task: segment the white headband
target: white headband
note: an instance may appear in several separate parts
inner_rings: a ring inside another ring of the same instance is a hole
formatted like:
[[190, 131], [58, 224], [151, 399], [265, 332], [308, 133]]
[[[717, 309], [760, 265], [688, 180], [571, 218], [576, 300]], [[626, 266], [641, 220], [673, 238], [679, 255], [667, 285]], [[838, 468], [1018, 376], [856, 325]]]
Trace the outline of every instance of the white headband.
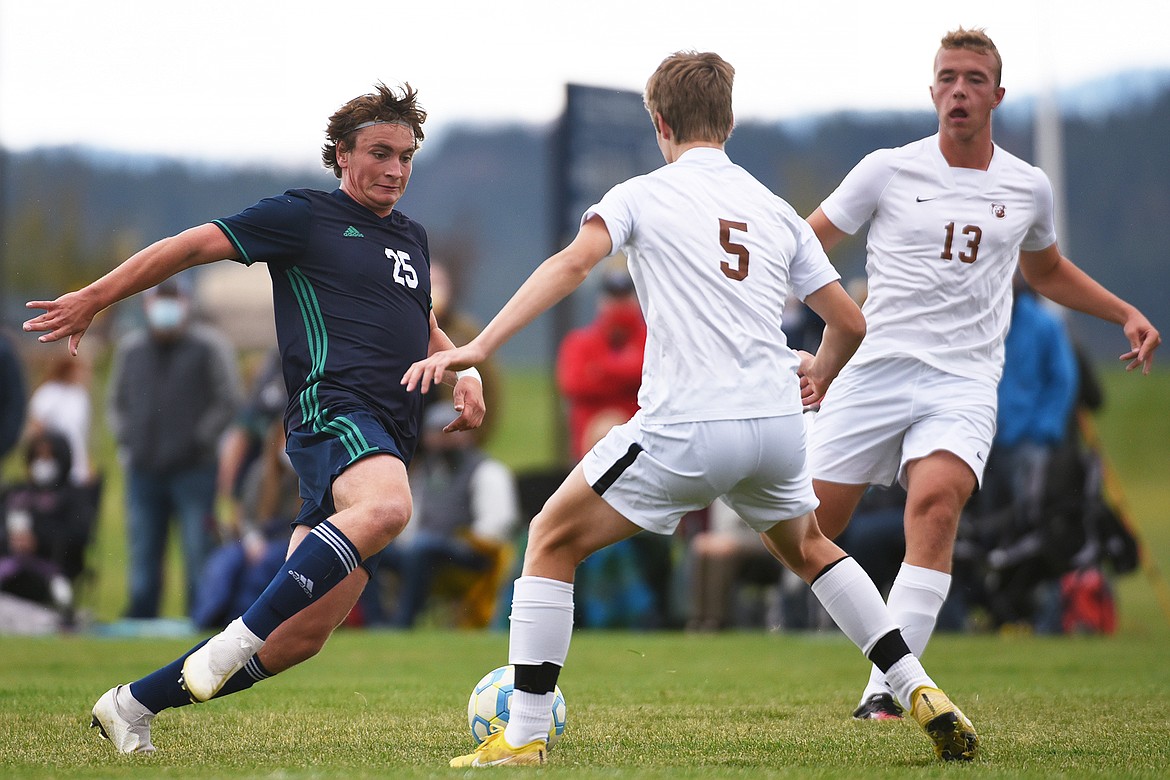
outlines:
[[407, 128], [413, 130], [412, 125], [404, 120], [398, 119], [390, 120], [376, 119], [362, 123], [353, 128], [352, 131], [355, 131], [376, 125], [385, 124], [399, 125]]

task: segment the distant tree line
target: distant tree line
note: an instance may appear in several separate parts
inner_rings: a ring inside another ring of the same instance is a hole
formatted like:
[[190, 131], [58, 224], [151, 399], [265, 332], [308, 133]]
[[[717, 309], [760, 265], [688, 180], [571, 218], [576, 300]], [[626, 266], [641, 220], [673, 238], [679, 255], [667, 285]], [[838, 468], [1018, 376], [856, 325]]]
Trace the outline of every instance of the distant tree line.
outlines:
[[[212, 166], [57, 147], [1, 156], [0, 293], [6, 322], [17, 322], [24, 312], [17, 306], [29, 297], [54, 296], [99, 276], [136, 248], [200, 222], [236, 212], [262, 197], [295, 187], [333, 188], [337, 180], [326, 170], [278, 171], [250, 167]], [[450, 129], [427, 142], [417, 159], [413, 180], [400, 208], [427, 226], [434, 255], [452, 267], [463, 308], [482, 320], [490, 316], [550, 249], [550, 126], [474, 127]], [[1165, 248], [1170, 245], [1170, 146], [1164, 138], [1170, 119], [1170, 87], [1154, 97], [1089, 117], [1064, 120], [1069, 256], [1104, 283], [1138, 305], [1164, 330], [1170, 330], [1170, 289], [1164, 267]], [[815, 208], [859, 158], [878, 147], [900, 145], [934, 131], [937, 122], [929, 111], [898, 113], [843, 113], [794, 122], [741, 124], [728, 144], [730, 155], [805, 214]], [[997, 117], [996, 141], [1013, 153], [1034, 161], [1032, 120], [1023, 111]], [[1119, 331], [1078, 316], [1072, 318], [1074, 332], [1100, 360], [1123, 352]], [[502, 357], [515, 363], [546, 364], [553, 348], [538, 326], [516, 338]], [[846, 277], [863, 273], [862, 240], [853, 239], [834, 258]], [[582, 319], [591, 313], [591, 304], [576, 307]]]

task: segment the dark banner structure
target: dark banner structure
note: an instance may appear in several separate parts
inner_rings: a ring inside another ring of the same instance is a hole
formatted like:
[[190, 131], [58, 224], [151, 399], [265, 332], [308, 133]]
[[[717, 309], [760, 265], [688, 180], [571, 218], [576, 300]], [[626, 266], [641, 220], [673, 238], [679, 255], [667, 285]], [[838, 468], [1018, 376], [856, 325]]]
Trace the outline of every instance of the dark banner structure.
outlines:
[[[640, 92], [566, 84], [566, 106], [554, 134], [551, 166], [553, 199], [550, 253], [558, 251], [576, 236], [582, 214], [617, 183], [660, 167], [664, 162], [656, 142], [652, 123]], [[587, 286], [557, 305], [552, 312], [554, 366], [557, 348], [570, 329], [580, 324], [578, 317], [588, 318], [591, 307], [580, 305], [593, 300], [597, 291]], [[564, 426], [561, 411], [557, 408], [558, 453], [566, 452]]]
[[664, 163], [656, 143], [651, 120], [643, 104], [642, 94], [636, 92], [568, 84], [566, 88], [566, 105], [553, 146], [553, 194], [557, 199], [553, 237], [554, 251], [565, 245], [576, 233], [581, 214], [614, 185], [633, 176], [654, 170]]

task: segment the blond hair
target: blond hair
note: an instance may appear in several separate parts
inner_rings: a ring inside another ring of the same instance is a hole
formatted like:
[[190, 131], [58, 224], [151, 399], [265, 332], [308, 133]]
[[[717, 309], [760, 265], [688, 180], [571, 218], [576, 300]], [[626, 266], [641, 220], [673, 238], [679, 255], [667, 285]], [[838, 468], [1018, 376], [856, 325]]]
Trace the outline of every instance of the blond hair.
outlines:
[[658, 113], [674, 132], [676, 140], [681, 143], [696, 141], [723, 143], [730, 137], [734, 124], [732, 105], [732, 89], [735, 69], [717, 54], [679, 51], [664, 59], [647, 82], [644, 97], [645, 106], [652, 116]]
[[988, 54], [992, 56], [995, 64], [994, 70], [995, 86], [1000, 87], [1002, 75], [1002, 59], [995, 44], [982, 28], [967, 29], [960, 27], [955, 30], [947, 33], [941, 40], [940, 51], [960, 49], [972, 51], [979, 54]]

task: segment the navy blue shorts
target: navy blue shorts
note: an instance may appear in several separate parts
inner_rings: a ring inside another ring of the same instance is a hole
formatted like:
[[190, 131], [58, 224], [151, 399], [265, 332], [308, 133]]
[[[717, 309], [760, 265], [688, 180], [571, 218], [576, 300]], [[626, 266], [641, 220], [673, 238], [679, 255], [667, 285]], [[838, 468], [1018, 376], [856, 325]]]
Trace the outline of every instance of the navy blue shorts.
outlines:
[[[348, 466], [369, 455], [383, 453], [392, 455], [407, 463], [400, 444], [375, 416], [367, 412], [357, 411], [332, 418], [320, 431], [296, 430], [288, 435], [286, 449], [294, 470], [299, 478], [302, 506], [293, 524], [314, 527], [335, 513], [332, 492], [332, 483]], [[380, 556], [376, 554], [360, 564], [373, 577]]]

